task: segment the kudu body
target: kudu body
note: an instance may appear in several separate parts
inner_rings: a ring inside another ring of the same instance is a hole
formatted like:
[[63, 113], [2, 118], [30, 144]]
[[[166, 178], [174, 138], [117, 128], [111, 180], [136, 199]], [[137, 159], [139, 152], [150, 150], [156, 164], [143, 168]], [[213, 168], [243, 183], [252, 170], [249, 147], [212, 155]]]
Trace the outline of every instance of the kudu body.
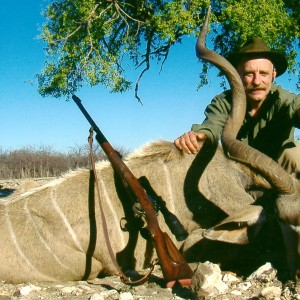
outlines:
[[[273, 160], [257, 150], [242, 142], [237, 140], [236, 137], [245, 117], [247, 101], [242, 82], [236, 70], [226, 59], [214, 52], [206, 48], [205, 44], [209, 15], [209, 11], [206, 20], [196, 45], [196, 52], [198, 57], [210, 62], [219, 68], [226, 76], [231, 86], [232, 92], [232, 106], [231, 111], [224, 128], [221, 139], [224, 150], [228, 157], [232, 159], [248, 166], [254, 171], [262, 175], [270, 184], [273, 190], [277, 193], [274, 208], [275, 213], [281, 227], [286, 249], [287, 259], [290, 279], [295, 280], [297, 271], [299, 269], [300, 247], [300, 181], [290, 175], [278, 164]], [[229, 224], [236, 222], [236, 226], [244, 225], [244, 230], [240, 228], [241, 243], [247, 242], [247, 226], [260, 221], [265, 213], [261, 208], [257, 207], [257, 210], [253, 208], [253, 213], [249, 215], [249, 211], [242, 211], [238, 217], [232, 216], [225, 220], [218, 226], [206, 232], [205, 236], [208, 238], [230, 242], [232, 238], [227, 229], [223, 230]], [[243, 222], [239, 221], [243, 218]]]
[[[78, 280], [96, 277], [99, 274], [111, 274], [116, 271], [110, 260], [104, 241], [98, 203], [94, 193], [93, 174], [87, 170], [78, 170], [38, 187], [25, 192], [13, 194], [0, 200], [0, 256], [2, 262], [0, 268], [0, 279], [9, 282], [72, 280]], [[137, 178], [143, 176], [147, 177], [156, 193], [166, 202], [167, 208], [177, 216], [189, 233], [195, 232], [201, 228], [210, 228], [228, 215], [238, 212], [255, 201], [246, 191], [259, 186], [267, 189], [268, 185], [262, 178], [253, 175], [249, 169], [240, 164], [226, 158], [219, 148], [211, 159], [212, 151], [205, 151], [195, 156], [180, 153], [171, 142], [155, 142], [129, 156], [125, 161]], [[108, 162], [97, 163], [97, 173], [99, 180], [102, 201], [105, 209], [109, 233], [114, 251], [122, 268], [140, 270], [148, 265], [155, 253], [151, 240], [147, 242], [139, 235], [129, 203], [121, 183]], [[191, 234], [184, 249], [188, 250], [201, 239], [201, 235], [196, 236]], [[124, 216], [128, 219], [127, 225], [129, 232], [122, 231], [119, 225], [125, 226]], [[162, 218], [159, 213], [160, 226], [170, 234]]]

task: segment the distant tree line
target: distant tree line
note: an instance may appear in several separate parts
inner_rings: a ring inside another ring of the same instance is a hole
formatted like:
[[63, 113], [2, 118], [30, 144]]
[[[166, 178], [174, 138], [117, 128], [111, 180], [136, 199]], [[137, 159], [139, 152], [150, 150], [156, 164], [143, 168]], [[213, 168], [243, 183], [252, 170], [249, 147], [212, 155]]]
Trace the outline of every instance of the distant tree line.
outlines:
[[[32, 178], [55, 177], [59, 176], [69, 170], [80, 168], [90, 168], [90, 163], [89, 150], [87, 145], [85, 146], [74, 146], [66, 153], [55, 151], [51, 146], [30, 147], [25, 147], [15, 150], [4, 150], [0, 148], [0, 179], [15, 179]], [[95, 161], [107, 159], [105, 154], [100, 146], [96, 145], [93, 150], [95, 157]], [[117, 150], [121, 155], [125, 155], [129, 152], [122, 148]]]

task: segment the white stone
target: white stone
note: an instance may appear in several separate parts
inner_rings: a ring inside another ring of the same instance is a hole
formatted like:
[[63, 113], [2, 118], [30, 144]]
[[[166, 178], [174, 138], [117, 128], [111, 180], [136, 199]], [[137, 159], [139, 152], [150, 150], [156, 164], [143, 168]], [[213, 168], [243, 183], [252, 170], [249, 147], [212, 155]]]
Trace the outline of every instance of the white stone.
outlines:
[[119, 298], [119, 294], [118, 291], [114, 290], [107, 290], [102, 292], [101, 293], [101, 294], [104, 298], [117, 299]]
[[83, 285], [80, 285], [77, 287], [85, 291], [91, 291], [92, 289], [88, 286], [81, 284]]
[[240, 279], [233, 275], [229, 273], [226, 273], [223, 277], [223, 279], [222, 280], [226, 283], [240, 282]]
[[258, 279], [266, 277], [269, 279], [267, 280], [271, 280], [275, 278], [277, 272], [276, 271], [269, 262], [259, 268], [248, 277], [248, 279], [252, 280], [253, 279]]
[[249, 289], [252, 285], [250, 282], [244, 282], [238, 285], [238, 287], [243, 291], [245, 291]]
[[225, 292], [228, 288], [227, 284], [222, 281], [222, 276], [221, 271], [218, 265], [208, 262], [205, 263], [199, 263], [197, 268], [192, 279], [192, 289], [196, 292], [199, 297], [214, 297]]
[[77, 288], [74, 286], [66, 286], [68, 287], [63, 287], [61, 290], [62, 293], [69, 294], [76, 292]]
[[261, 294], [264, 298], [269, 299], [280, 298], [281, 294], [281, 288], [279, 287], [272, 286], [268, 287], [265, 287], [261, 292]]
[[93, 293], [89, 299], [92, 300], [105, 300], [105, 298], [102, 294], [96, 293], [94, 295]]
[[29, 295], [32, 291], [32, 290], [31, 286], [27, 285], [27, 286], [22, 287], [19, 292], [20, 292], [20, 295], [25, 296]]
[[237, 290], [233, 290], [232, 292], [231, 290], [231, 294], [238, 296], [241, 296], [242, 294], [242, 292]]
[[120, 300], [132, 300], [134, 299], [133, 295], [129, 292], [122, 292], [121, 294], [120, 292], [119, 299]]
[[42, 289], [39, 287], [37, 287], [33, 285], [27, 285], [23, 287], [19, 290], [20, 294], [20, 295], [25, 296], [29, 295], [32, 291], [37, 291]]

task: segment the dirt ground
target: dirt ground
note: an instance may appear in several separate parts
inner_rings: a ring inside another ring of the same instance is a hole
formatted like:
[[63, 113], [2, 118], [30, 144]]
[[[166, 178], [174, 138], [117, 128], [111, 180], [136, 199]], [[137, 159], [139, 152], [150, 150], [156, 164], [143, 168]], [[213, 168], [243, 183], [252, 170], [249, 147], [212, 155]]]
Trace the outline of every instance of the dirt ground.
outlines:
[[268, 275], [253, 279], [242, 279], [231, 275], [233, 279], [231, 282], [225, 281], [226, 274], [223, 274], [223, 280], [228, 287], [223, 293], [214, 293], [213, 296], [207, 296], [199, 295], [199, 291], [192, 291], [191, 289], [176, 287], [172, 289], [165, 288], [159, 268], [158, 267], [148, 282], [138, 286], [129, 286], [121, 282], [118, 276], [112, 276], [90, 281], [47, 283], [7, 284], [3, 282], [0, 283], [0, 300], [17, 299], [30, 299], [28, 300], [43, 299], [53, 300], [55, 299], [82, 300], [89, 299], [93, 300], [112, 299], [130, 300], [135, 299], [150, 299], [148, 300], [157, 299], [163, 300], [172, 299], [210, 299], [223, 300], [227, 299], [231, 300], [246, 299], [252, 300], [257, 299], [300, 299], [300, 295], [296, 293], [293, 285], [283, 285], [276, 277]]

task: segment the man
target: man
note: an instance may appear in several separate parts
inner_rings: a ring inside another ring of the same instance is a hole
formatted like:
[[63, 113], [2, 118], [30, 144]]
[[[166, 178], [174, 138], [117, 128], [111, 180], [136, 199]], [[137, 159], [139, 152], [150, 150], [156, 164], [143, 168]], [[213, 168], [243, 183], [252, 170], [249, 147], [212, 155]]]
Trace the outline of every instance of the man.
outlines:
[[[287, 68], [287, 60], [283, 54], [270, 50], [263, 40], [257, 38], [252, 38], [237, 52], [230, 55], [228, 59], [237, 70], [242, 80], [247, 98], [247, 112], [242, 126], [238, 134], [237, 139], [241, 140], [264, 153], [280, 163], [289, 173], [300, 172], [300, 146], [294, 139], [294, 128], [300, 128], [300, 95], [296, 95], [281, 88], [280, 86], [273, 84], [274, 79], [284, 73]], [[205, 111], [206, 118], [202, 124], [194, 124], [191, 131], [185, 133], [175, 140], [174, 143], [177, 148], [188, 153], [197, 153], [205, 141], [215, 144], [219, 143], [220, 136], [231, 107], [231, 91], [229, 90], [215, 97]]]

